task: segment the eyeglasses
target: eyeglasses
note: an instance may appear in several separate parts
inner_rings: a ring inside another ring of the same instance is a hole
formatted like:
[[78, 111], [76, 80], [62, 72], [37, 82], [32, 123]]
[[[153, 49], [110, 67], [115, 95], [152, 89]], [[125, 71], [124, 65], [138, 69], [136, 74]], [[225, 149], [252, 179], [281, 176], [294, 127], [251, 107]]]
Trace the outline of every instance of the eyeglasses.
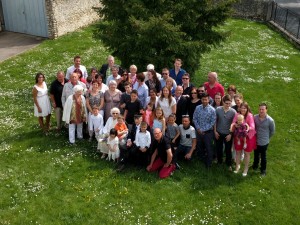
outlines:
[[188, 80], [190, 78], [182, 78], [182, 80]]

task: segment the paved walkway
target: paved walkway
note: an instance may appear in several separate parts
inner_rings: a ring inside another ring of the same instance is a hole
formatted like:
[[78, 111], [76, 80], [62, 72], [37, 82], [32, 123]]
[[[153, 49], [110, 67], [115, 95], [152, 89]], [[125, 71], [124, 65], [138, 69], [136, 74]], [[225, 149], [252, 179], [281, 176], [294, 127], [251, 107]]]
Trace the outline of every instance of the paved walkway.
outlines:
[[0, 62], [1, 62], [9, 58], [19, 54], [36, 46], [40, 44], [43, 40], [42, 38], [37, 37], [19, 33], [9, 32], [3, 31], [5, 32], [0, 32]]

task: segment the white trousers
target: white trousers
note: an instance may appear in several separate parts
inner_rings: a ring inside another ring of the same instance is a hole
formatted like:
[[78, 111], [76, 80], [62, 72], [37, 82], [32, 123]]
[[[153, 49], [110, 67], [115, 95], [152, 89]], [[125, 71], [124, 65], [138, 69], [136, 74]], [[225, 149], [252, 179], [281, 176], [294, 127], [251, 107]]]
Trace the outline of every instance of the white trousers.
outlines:
[[75, 143], [75, 131], [77, 127], [77, 137], [78, 139], [82, 139], [83, 137], [83, 131], [82, 133], [83, 127], [83, 123], [79, 123], [81, 124], [69, 124], [69, 142], [71, 143]]

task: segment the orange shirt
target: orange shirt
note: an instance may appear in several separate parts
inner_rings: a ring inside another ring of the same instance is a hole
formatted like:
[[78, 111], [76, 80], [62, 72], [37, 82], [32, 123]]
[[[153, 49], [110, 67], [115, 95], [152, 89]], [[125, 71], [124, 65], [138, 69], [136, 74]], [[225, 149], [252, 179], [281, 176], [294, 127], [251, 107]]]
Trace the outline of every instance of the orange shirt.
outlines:
[[[125, 123], [120, 124], [118, 123], [117, 123], [114, 128], [119, 132], [122, 131], [128, 131], [128, 129]], [[122, 135], [118, 135], [119, 139]]]

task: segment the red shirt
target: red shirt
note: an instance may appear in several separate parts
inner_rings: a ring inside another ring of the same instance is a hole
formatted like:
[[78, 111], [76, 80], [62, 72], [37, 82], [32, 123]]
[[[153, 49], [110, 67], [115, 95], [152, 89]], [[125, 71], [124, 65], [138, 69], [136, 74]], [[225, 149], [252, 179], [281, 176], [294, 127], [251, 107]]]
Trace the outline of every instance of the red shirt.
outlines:
[[224, 88], [220, 83], [216, 82], [214, 86], [215, 87], [210, 88], [209, 83], [207, 82], [205, 82], [204, 85], [206, 89], [207, 92], [212, 99], [214, 99], [216, 93], [220, 92], [222, 97], [224, 96]]

